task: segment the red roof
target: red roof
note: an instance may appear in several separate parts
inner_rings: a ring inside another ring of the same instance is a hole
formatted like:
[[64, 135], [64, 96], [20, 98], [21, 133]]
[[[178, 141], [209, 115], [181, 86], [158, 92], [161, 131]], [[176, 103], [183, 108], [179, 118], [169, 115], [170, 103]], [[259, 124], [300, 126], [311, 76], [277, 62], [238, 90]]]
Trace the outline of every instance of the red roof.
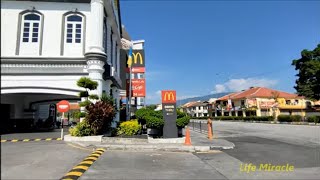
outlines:
[[274, 96], [276, 96], [279, 98], [291, 99], [298, 98], [305, 98], [301, 96], [299, 96], [296, 94], [289, 93], [281, 91], [275, 90], [269, 88], [261, 87], [254, 87], [247, 90], [235, 93], [232, 93], [228, 95], [222, 97], [217, 100], [228, 100], [229, 98], [232, 99], [238, 99], [257, 98], [270, 98]]

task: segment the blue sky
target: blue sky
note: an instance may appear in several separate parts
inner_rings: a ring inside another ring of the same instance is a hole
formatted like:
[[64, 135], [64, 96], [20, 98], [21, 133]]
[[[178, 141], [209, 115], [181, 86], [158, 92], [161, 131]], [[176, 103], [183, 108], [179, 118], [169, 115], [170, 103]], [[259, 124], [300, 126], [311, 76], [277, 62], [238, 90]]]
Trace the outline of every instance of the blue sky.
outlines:
[[147, 97], [146, 103], [160, 103], [160, 90], [173, 89], [177, 91], [178, 98], [183, 98], [219, 92], [226, 92], [242, 90], [251, 86], [265, 86], [289, 92], [295, 92], [294, 86], [296, 72], [291, 64], [292, 60], [300, 57], [301, 49], [314, 49], [320, 41], [320, 1], [213, 1], [145, 1], [121, 1], [122, 22], [133, 40], [145, 39]]

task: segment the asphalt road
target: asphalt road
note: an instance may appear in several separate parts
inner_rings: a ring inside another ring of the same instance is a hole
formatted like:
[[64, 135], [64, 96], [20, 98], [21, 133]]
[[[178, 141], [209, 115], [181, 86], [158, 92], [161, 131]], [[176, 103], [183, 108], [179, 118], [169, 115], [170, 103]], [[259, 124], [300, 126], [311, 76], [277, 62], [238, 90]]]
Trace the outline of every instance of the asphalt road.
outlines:
[[[213, 121], [213, 132], [218, 138], [222, 138], [235, 144], [235, 148], [231, 150], [224, 150], [220, 153], [194, 154], [206, 162], [228, 178], [231, 179], [243, 178], [248, 179], [262, 179], [266, 178], [275, 179], [295, 179], [318, 179], [320, 176], [320, 126], [314, 126], [292, 125], [254, 123], [232, 122], [221, 122]], [[280, 173], [278, 172], [256, 172], [244, 173], [240, 171], [241, 165], [250, 164], [260, 167], [260, 164], [283, 165], [289, 164], [295, 167], [293, 172]]]
[[[5, 140], [20, 139], [33, 139], [40, 138], [38, 139], [55, 138], [60, 138], [61, 136], [61, 129], [55, 129], [51, 131], [36, 132], [18, 133], [10, 133], [1, 135], [1, 139]], [[64, 135], [69, 133], [68, 131], [69, 127], [65, 127], [63, 131], [64, 131]]]
[[80, 149], [72, 146], [62, 141], [40, 141], [38, 142], [9, 142], [1, 143], [1, 179], [59, 179], [73, 167], [91, 153], [91, 150]]

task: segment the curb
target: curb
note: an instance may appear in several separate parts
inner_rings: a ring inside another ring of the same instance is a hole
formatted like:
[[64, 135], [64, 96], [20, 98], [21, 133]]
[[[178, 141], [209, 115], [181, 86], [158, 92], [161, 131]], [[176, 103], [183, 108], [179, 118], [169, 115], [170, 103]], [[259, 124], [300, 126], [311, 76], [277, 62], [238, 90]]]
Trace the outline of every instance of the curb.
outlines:
[[91, 165], [105, 152], [105, 149], [101, 148], [98, 148], [97, 150], [93, 152], [88, 156], [81, 162], [74, 167], [60, 179], [63, 180], [67, 180], [67, 179], [71, 180], [75, 180], [79, 178], [86, 170], [88, 170]]
[[40, 141], [56, 141], [54, 140], [59, 141], [63, 140], [60, 138], [59, 138], [48, 138], [44, 139], [19, 139], [5, 140], [1, 140], [1, 143], [10, 142], [25, 142]]
[[[177, 152], [207, 152], [211, 150], [224, 149], [233, 149], [235, 145], [231, 146], [197, 146], [176, 145], [172, 144], [164, 145], [160, 146], [155, 144], [147, 144], [149, 145], [143, 144], [135, 144], [137, 145], [129, 144], [110, 144], [102, 145], [104, 144], [95, 145], [95, 146], [105, 148], [108, 150], [114, 150], [133, 151], [158, 151]], [[81, 146], [86, 147], [85, 145], [81, 143], [76, 143]]]
[[[316, 123], [302, 122], [278, 122], [270, 121], [272, 122], [268, 121], [252, 121], [236, 120], [213, 120], [214, 123], [214, 121], [223, 122], [236, 122], [251, 123], [255, 123], [272, 124], [280, 124], [299, 125], [316, 126], [320, 126], [320, 123], [314, 124]], [[200, 122], [204, 124], [208, 122], [205, 120], [197, 120], [193, 119], [189, 121], [191, 122], [200, 123], [198, 122], [202, 121]]]

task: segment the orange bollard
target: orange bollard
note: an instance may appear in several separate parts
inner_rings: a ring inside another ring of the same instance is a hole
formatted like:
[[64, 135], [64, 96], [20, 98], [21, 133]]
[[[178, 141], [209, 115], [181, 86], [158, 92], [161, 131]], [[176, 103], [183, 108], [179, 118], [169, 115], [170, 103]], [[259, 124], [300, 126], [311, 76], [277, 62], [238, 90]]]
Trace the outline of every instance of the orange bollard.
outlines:
[[212, 122], [210, 118], [209, 118], [207, 123], [208, 125], [208, 139], [211, 140], [213, 139], [213, 136], [212, 133], [213, 135], [212, 130]]
[[193, 144], [191, 144], [190, 131], [188, 126], [186, 129], [186, 132], [185, 141], [184, 145], [188, 145], [189, 146]]

